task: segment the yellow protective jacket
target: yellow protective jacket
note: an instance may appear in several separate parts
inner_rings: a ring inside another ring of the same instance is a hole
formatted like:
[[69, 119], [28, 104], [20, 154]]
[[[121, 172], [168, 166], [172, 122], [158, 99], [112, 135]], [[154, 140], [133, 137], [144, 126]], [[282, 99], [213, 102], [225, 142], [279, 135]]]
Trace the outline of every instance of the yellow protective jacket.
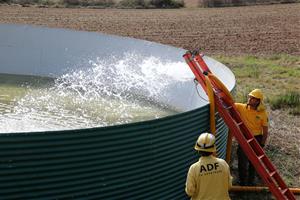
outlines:
[[268, 126], [268, 116], [266, 110], [260, 111], [255, 110], [251, 109], [250, 109], [249, 105], [247, 108], [247, 104], [237, 103], [235, 103], [235, 105], [242, 118], [246, 125], [250, 130], [253, 134], [255, 136], [264, 134], [263, 133], [263, 126]]
[[228, 191], [232, 185], [232, 179], [229, 168], [228, 164], [222, 159], [217, 158], [211, 155], [206, 157], [200, 157], [199, 161], [191, 165], [189, 169], [186, 181], [186, 186], [185, 190], [188, 196], [190, 196], [192, 200], [230, 200], [229, 196]]

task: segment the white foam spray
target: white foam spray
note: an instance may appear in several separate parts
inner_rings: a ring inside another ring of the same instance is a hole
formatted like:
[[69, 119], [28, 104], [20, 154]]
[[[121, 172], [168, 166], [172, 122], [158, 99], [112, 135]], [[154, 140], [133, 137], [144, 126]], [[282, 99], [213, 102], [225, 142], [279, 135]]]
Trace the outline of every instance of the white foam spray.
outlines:
[[5, 112], [0, 118], [0, 133], [39, 131], [60, 130], [106, 126], [141, 121], [163, 117], [167, 115], [171, 115], [177, 112], [167, 102], [164, 91], [175, 82], [181, 82], [185, 81], [191, 77], [191, 73], [185, 69], [186, 65], [181, 62], [162, 61], [154, 57], [143, 58], [134, 54], [126, 54], [122, 60], [118, 60], [112, 57], [106, 61], [99, 59], [93, 61], [89, 61], [88, 65], [93, 67], [81, 67], [56, 79], [54, 85], [48, 88], [35, 89], [33, 88], [29, 89], [26, 95], [19, 99], [15, 99], [13, 105], [8, 108], [11, 112]]

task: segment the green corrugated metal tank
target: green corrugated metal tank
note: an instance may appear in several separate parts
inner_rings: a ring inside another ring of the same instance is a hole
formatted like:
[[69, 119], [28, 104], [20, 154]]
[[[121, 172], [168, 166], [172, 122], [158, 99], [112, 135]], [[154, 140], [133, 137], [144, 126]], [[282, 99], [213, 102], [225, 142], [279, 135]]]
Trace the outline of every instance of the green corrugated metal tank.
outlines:
[[[47, 132], [39, 133], [24, 133], [0, 134], [0, 175], [1, 179], [0, 186], [0, 199], [111, 199], [184, 199], [185, 178], [189, 165], [197, 159], [193, 146], [200, 132], [209, 131], [209, 108], [206, 106], [195, 110], [156, 120], [117, 126], [79, 130]], [[222, 121], [218, 120], [219, 135], [218, 140], [218, 148], [221, 152], [221, 156], [225, 156], [226, 134], [227, 130]]]
[[[186, 109], [181, 113], [153, 120], [113, 126], [74, 130], [16, 133], [0, 133], [0, 200], [23, 200], [78, 199], [107, 199], [112, 200], [123, 199], [138, 200], [142, 199], [153, 200], [164, 199], [181, 200], [187, 198], [184, 191], [186, 174], [189, 166], [198, 159], [193, 147], [198, 136], [202, 132], [209, 131], [209, 107], [207, 103], [198, 107], [197, 95], [193, 95], [196, 101], [190, 101]], [[47, 46], [52, 47], [51, 36], [56, 39], [61, 37], [65, 39], [64, 34], [71, 34], [72, 31], [47, 29], [27, 26], [0, 25], [0, 44], [4, 43], [3, 39], [5, 35], [21, 34], [30, 37], [25, 41], [29, 41], [47, 31], [52, 33], [46, 36], [50, 40]], [[162, 49], [169, 54], [184, 62], [181, 56], [185, 51], [153, 43], [143, 41], [126, 39], [121, 41], [130, 42], [124, 46], [133, 46], [140, 51], [145, 46], [154, 54], [162, 54], [156, 50]], [[218, 156], [222, 158], [226, 157], [227, 128], [222, 120], [217, 117], [217, 142]], [[22, 67], [18, 73], [27, 74], [34, 71], [35, 74], [44, 75], [49, 73], [49, 67], [46, 67], [39, 71], [32, 59], [24, 59], [30, 62], [27, 66], [23, 58]], [[59, 66], [52, 68], [54, 74], [59, 74], [59, 68], [64, 67], [62, 63], [55, 65], [50, 57], [51, 61], [43, 61], [43, 66]], [[13, 66], [20, 66], [20, 63], [13, 63], [7, 68], [0, 68], [0, 73], [16, 73]], [[7, 61], [6, 65], [16, 61], [9, 59], [10, 51], [0, 58]], [[229, 84], [231, 90], [235, 85], [234, 78], [229, 74], [231, 80]], [[177, 106], [185, 102], [183, 90], [183, 99], [180, 103], [173, 101]], [[80, 37], [86, 34], [91, 38], [89, 33], [79, 32]], [[14, 46], [17, 54], [20, 50], [19, 45]], [[94, 46], [89, 46], [92, 52], [96, 52]], [[222, 69], [220, 74], [225, 74], [229, 71]], [[8, 51], [0, 46], [0, 52]], [[120, 40], [120, 38], [110, 38], [110, 40]], [[91, 37], [100, 37], [97, 33]], [[109, 53], [105, 49], [103, 56]], [[40, 38], [43, 44], [45, 38]], [[56, 60], [63, 60], [61, 57]], [[96, 42], [91, 40], [91, 44]], [[213, 61], [209, 60], [208, 64]]]

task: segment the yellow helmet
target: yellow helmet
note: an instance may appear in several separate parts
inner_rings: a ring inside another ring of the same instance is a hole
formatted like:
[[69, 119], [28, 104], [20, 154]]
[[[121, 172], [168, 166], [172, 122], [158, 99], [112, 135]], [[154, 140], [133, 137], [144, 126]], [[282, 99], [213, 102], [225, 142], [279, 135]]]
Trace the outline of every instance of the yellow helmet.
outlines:
[[195, 150], [200, 151], [210, 152], [214, 152], [216, 151], [215, 142], [215, 136], [209, 133], [202, 133], [198, 138], [196, 143], [194, 147]]
[[248, 95], [255, 98], [260, 99], [260, 103], [257, 108], [257, 111], [262, 111], [266, 110], [266, 108], [263, 101], [264, 97], [262, 91], [259, 89], [255, 89], [251, 91]]
[[248, 95], [261, 100], [262, 102], [264, 98], [262, 91], [259, 89], [255, 89], [251, 91]]

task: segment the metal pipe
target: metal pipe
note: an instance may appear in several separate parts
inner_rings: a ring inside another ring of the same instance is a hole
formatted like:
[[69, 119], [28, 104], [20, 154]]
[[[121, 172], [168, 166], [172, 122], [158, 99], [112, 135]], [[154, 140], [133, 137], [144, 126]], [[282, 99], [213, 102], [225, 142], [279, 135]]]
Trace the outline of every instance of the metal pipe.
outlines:
[[[269, 191], [269, 188], [265, 186], [232, 186], [230, 189], [231, 192], [264, 192]], [[295, 194], [300, 194], [300, 188], [289, 188], [290, 191]]]
[[226, 153], [226, 162], [229, 164], [231, 161], [232, 143], [233, 135], [231, 131], [229, 129], [227, 138]]
[[205, 77], [205, 82], [207, 89], [207, 94], [209, 99], [210, 107], [210, 129], [212, 134], [215, 135], [216, 133], [215, 116], [215, 109], [214, 94], [212, 86], [210, 81], [206, 75]]

